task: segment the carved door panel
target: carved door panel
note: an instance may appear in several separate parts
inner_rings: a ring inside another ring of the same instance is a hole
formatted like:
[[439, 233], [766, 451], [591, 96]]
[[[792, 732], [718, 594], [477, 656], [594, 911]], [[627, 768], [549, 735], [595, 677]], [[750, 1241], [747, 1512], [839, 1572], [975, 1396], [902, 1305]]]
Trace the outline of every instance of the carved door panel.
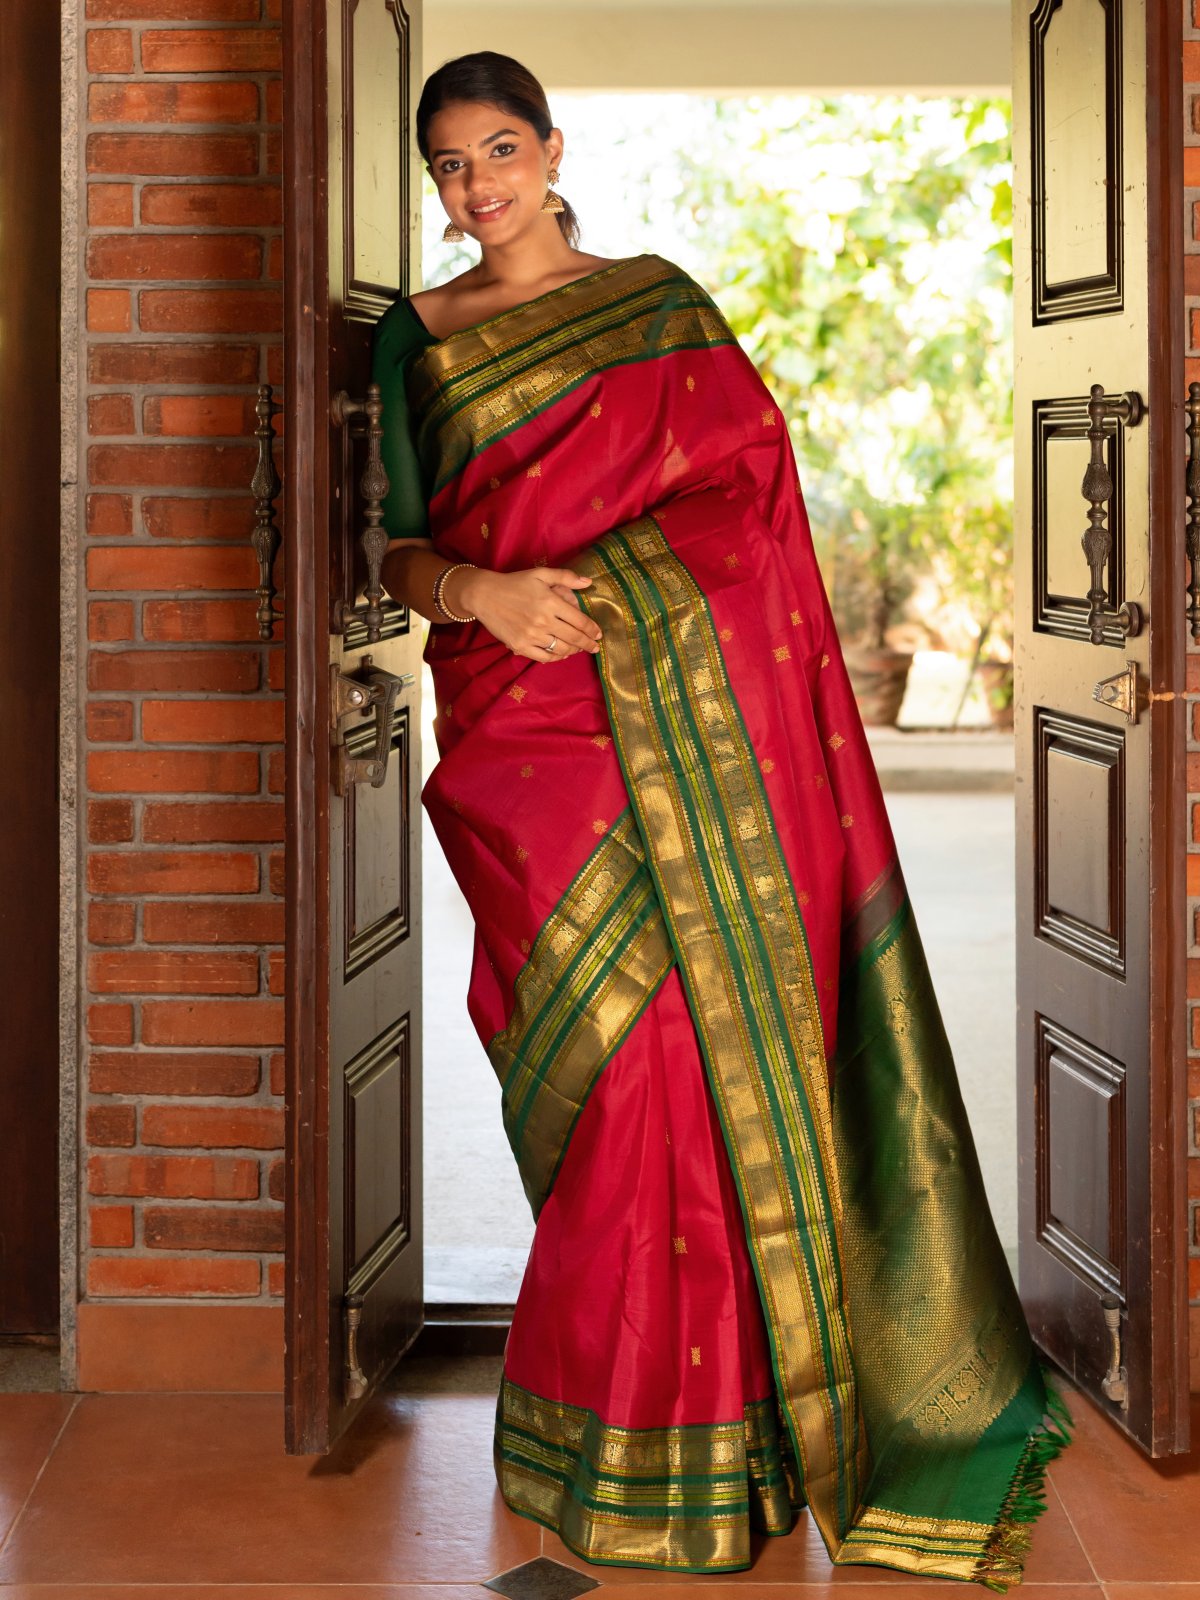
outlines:
[[363, 553], [378, 522], [378, 406], [366, 391], [373, 323], [414, 273], [419, 182], [409, 124], [420, 57], [413, 0], [293, 0], [285, 9], [285, 564], [287, 663], [287, 1127], [286, 1435], [290, 1452], [325, 1451], [419, 1332], [423, 1311], [420, 1130], [420, 622], [376, 591]]
[[1187, 1447], [1184, 955], [1184, 689], [1182, 210], [1179, 6], [1147, 0], [1015, 0], [1014, 104], [1018, 993], [1021, 1289], [1038, 1343], [1113, 1420], [1153, 1455]]

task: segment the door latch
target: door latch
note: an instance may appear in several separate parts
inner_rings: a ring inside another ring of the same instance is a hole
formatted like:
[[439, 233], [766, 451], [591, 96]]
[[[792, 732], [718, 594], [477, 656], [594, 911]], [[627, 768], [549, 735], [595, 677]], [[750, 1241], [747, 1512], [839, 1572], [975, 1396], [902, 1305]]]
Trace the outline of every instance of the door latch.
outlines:
[[358, 1340], [365, 1298], [359, 1293], [347, 1293], [344, 1299], [346, 1368], [345, 1373], [347, 1403], [360, 1399], [368, 1391], [368, 1380], [361, 1366], [358, 1349]]
[[1129, 1402], [1127, 1372], [1122, 1362], [1121, 1306], [1118, 1297], [1112, 1294], [1104, 1294], [1100, 1299], [1106, 1328], [1110, 1336], [1110, 1355], [1108, 1369], [1100, 1384], [1105, 1397], [1123, 1409], [1128, 1409]]
[[[364, 677], [360, 679], [339, 673], [336, 665], [331, 666], [330, 697], [330, 714], [332, 745], [332, 778], [336, 793], [343, 797], [354, 784], [367, 783], [377, 789], [385, 784], [391, 746], [395, 704], [401, 689], [416, 682], [413, 673], [397, 675], [374, 667], [370, 656], [364, 656], [362, 663]], [[354, 711], [369, 714], [373, 709], [375, 716], [375, 735], [371, 755], [358, 757], [349, 754], [340, 728], [341, 719]]]
[[1128, 724], [1135, 725], [1138, 721], [1141, 704], [1138, 676], [1138, 665], [1135, 659], [1127, 659], [1126, 668], [1121, 672], [1100, 681], [1094, 686], [1093, 699], [1122, 713]]

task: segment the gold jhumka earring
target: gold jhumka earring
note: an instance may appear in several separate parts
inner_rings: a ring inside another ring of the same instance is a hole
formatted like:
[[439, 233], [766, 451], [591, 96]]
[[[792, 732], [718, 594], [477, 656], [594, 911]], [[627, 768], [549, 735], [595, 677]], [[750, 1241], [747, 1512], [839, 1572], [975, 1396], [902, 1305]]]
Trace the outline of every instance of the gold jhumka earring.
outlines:
[[[544, 212], [558, 214], [564, 211], [564, 203], [561, 197], [550, 187], [540, 209]], [[558, 182], [559, 173], [557, 168], [552, 168], [548, 173], [548, 182], [552, 186]]]
[[466, 236], [463, 230], [452, 219], [444, 229], [442, 237], [445, 242], [452, 243], [461, 242]]

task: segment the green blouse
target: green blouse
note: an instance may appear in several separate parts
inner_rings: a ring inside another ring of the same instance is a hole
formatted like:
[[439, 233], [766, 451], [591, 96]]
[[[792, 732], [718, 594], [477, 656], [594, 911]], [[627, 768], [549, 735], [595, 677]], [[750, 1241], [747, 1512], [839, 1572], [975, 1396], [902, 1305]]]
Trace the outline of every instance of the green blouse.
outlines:
[[383, 406], [382, 460], [391, 486], [383, 504], [385, 530], [391, 538], [430, 537], [427, 514], [428, 492], [421, 473], [407, 400], [406, 383], [409, 366], [422, 349], [435, 342], [408, 298], [400, 298], [380, 317], [374, 332], [371, 380], [379, 384]]

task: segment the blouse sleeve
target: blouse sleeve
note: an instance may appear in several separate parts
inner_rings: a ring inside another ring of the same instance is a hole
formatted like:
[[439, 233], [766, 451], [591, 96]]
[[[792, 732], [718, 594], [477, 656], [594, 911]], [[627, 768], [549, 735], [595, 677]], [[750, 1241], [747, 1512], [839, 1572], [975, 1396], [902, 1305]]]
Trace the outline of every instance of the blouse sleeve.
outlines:
[[427, 504], [407, 402], [405, 379], [409, 359], [427, 341], [418, 323], [402, 302], [397, 302], [382, 316], [376, 326], [373, 340], [372, 379], [380, 386], [383, 409], [382, 459], [389, 481], [389, 491], [383, 502], [383, 525], [390, 538], [429, 538]]

